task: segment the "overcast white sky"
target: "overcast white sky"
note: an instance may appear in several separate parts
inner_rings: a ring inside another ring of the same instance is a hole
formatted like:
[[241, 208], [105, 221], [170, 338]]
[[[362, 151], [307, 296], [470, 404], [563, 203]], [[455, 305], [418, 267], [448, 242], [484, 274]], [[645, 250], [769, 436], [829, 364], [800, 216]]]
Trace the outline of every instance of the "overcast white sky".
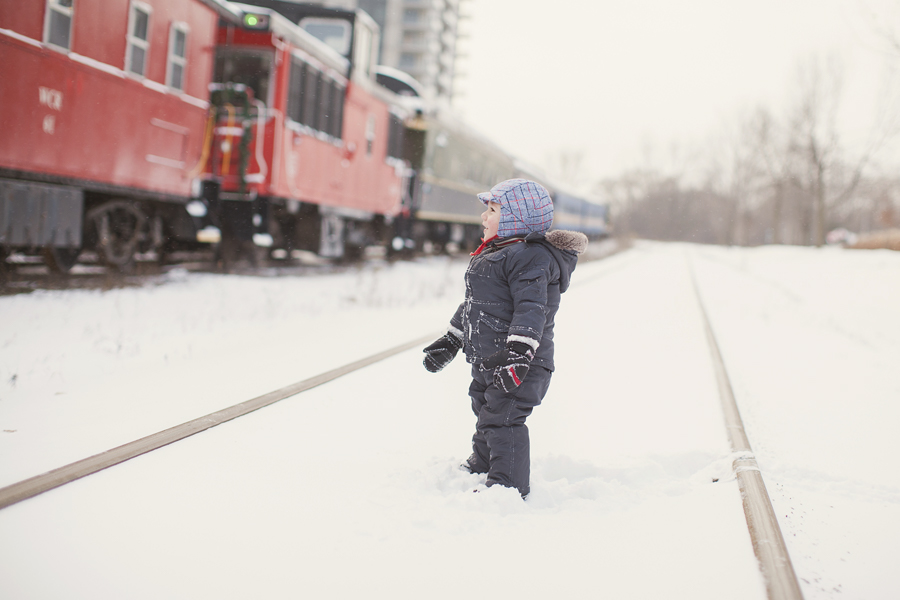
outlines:
[[650, 160], [661, 165], [673, 147], [701, 146], [761, 103], [782, 115], [796, 92], [797, 68], [815, 57], [840, 56], [844, 75], [843, 113], [848, 137], [866, 137], [881, 97], [887, 53], [875, 29], [889, 26], [900, 13], [897, 0], [755, 0], [751, 3], [722, 0], [468, 0], [466, 9], [472, 16], [462, 48], [469, 56], [460, 64], [463, 74], [457, 106], [466, 120], [502, 146], [530, 162], [543, 163], [563, 150], [585, 151], [590, 179], [616, 175], [625, 169]]

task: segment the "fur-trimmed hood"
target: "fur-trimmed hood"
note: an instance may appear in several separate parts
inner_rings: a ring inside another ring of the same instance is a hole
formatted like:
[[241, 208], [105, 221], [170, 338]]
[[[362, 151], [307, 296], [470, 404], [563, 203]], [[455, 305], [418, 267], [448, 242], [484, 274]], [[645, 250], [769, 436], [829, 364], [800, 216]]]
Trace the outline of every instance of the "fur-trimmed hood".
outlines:
[[554, 230], [544, 234], [547, 241], [560, 250], [570, 251], [580, 255], [585, 251], [588, 244], [588, 239], [583, 233], [563, 230]]
[[554, 230], [543, 234], [531, 233], [524, 239], [528, 243], [540, 243], [549, 250], [560, 266], [560, 291], [565, 292], [570, 285], [571, 277], [577, 263], [578, 256], [586, 250], [588, 243], [588, 239], [583, 233], [564, 230]]

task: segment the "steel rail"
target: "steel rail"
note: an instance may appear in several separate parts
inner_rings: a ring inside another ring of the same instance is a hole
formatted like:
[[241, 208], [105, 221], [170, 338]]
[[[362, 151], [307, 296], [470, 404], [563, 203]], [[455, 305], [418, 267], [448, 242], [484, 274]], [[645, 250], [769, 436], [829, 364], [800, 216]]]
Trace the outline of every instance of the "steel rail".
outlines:
[[730, 381], [700, 291], [692, 261], [688, 258], [688, 264], [694, 291], [698, 302], [712, 359], [731, 447], [736, 456], [732, 466], [741, 493], [744, 512], [754, 551], [761, 568], [769, 600], [804, 600], [769, 496], [743, 424]]
[[440, 334], [430, 334], [425, 336], [315, 376], [221, 410], [125, 444], [0, 489], [0, 509], [4, 508], [128, 460], [170, 444], [265, 407], [343, 376], [432, 340]]

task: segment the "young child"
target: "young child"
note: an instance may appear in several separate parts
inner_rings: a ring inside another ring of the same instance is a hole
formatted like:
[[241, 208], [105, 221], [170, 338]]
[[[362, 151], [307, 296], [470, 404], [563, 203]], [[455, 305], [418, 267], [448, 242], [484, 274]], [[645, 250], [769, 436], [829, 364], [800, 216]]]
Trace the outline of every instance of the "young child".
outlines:
[[478, 199], [487, 206], [482, 218], [484, 233], [483, 243], [473, 254], [465, 275], [466, 295], [450, 322], [449, 332], [425, 348], [424, 365], [431, 372], [441, 371], [463, 348], [468, 363], [472, 364], [472, 381], [469, 388], [473, 411], [477, 417], [476, 430], [472, 440], [473, 454], [461, 465], [472, 473], [487, 473], [486, 486], [499, 485], [516, 488], [524, 498], [530, 491], [529, 433], [524, 421], [546, 395], [554, 366], [554, 319], [560, 303], [560, 296], [568, 287], [578, 257], [587, 247], [587, 238], [581, 233], [557, 230], [547, 233], [552, 223], [553, 207], [548, 191], [537, 183], [523, 179], [511, 179], [495, 185], [490, 192], [478, 194]]

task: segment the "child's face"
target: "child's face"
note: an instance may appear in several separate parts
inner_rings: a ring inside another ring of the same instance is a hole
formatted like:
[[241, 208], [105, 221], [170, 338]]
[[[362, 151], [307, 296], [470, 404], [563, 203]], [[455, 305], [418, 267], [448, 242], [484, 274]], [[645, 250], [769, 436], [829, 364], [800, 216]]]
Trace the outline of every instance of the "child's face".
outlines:
[[497, 235], [501, 212], [501, 204], [492, 201], [488, 201], [486, 210], [481, 214], [483, 229], [484, 227], [484, 239], [487, 240]]

